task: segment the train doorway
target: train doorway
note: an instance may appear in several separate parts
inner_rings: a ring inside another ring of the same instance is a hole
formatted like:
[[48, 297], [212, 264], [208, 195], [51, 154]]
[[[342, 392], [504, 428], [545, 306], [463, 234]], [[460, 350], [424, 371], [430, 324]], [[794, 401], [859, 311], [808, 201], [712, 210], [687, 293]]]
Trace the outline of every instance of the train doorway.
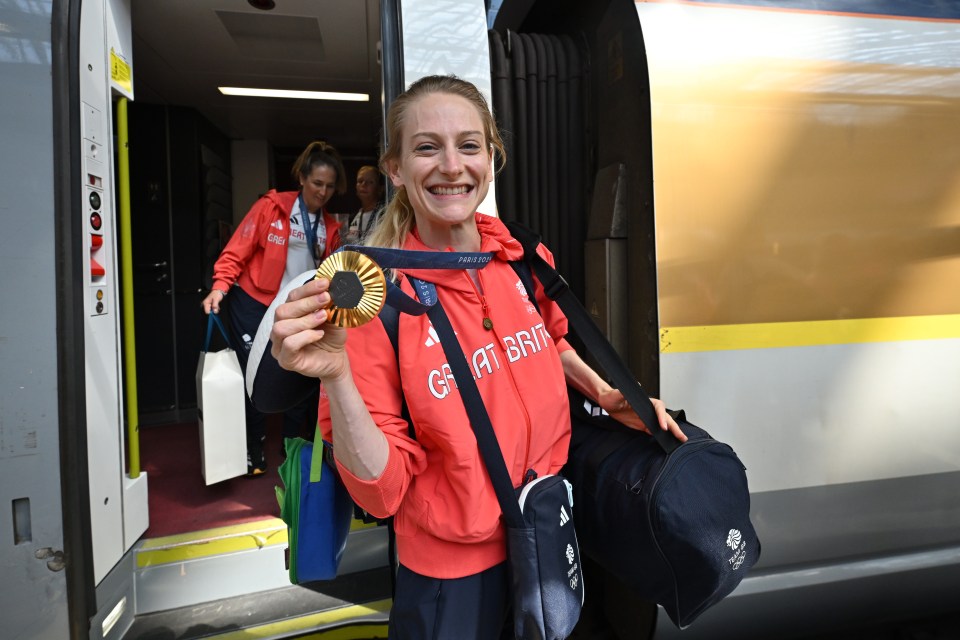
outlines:
[[615, 1], [603, 3], [506, 3], [496, 15], [490, 37], [495, 112], [506, 133], [509, 161], [498, 187], [498, 201], [503, 217], [517, 220], [541, 231], [547, 246], [557, 253], [558, 267], [622, 356], [654, 396], [659, 392], [659, 359], [649, 82], [644, 45], [634, 3]]

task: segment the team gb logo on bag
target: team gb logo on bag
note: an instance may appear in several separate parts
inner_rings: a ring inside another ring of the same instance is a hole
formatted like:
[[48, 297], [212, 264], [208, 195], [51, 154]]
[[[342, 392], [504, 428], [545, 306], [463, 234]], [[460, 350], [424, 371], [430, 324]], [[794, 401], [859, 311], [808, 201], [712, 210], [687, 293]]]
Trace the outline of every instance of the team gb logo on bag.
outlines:
[[744, 561], [746, 553], [746, 546], [742, 539], [742, 535], [740, 531], [736, 529], [731, 529], [728, 533], [726, 541], [727, 546], [734, 550], [734, 555], [727, 560], [733, 570], [737, 570]]
[[575, 552], [571, 544], [568, 543], [565, 551], [565, 555], [569, 565], [571, 565], [567, 573], [571, 590], [576, 590], [577, 586], [579, 583], [579, 576], [577, 572], [578, 565], [574, 563], [576, 556]]

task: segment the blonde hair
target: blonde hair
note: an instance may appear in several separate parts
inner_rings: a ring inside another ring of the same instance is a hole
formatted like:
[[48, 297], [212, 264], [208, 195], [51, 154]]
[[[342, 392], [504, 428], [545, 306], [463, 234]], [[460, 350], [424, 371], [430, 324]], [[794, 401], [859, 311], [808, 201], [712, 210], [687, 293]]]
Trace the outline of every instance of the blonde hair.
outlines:
[[373, 173], [379, 181], [380, 173], [379, 169], [372, 165], [363, 165], [358, 169], [356, 174], [358, 178], [365, 173]]
[[313, 141], [307, 146], [294, 163], [291, 172], [295, 179], [307, 179], [316, 167], [323, 166], [330, 166], [336, 173], [336, 192], [343, 195], [347, 189], [346, 175], [340, 155], [334, 147], [323, 141]]
[[[390, 105], [386, 120], [386, 128], [390, 144], [382, 153], [379, 160], [380, 170], [389, 175], [388, 167], [391, 162], [398, 161], [402, 153], [401, 144], [403, 127], [410, 109], [419, 99], [435, 93], [441, 93], [463, 97], [475, 107], [482, 121], [485, 141], [492, 148], [498, 172], [506, 161], [505, 148], [492, 114], [485, 99], [474, 84], [453, 76], [427, 76], [415, 82]], [[394, 194], [374, 228], [367, 237], [365, 245], [400, 248], [413, 227], [415, 220], [414, 213], [405, 189], [401, 187]]]

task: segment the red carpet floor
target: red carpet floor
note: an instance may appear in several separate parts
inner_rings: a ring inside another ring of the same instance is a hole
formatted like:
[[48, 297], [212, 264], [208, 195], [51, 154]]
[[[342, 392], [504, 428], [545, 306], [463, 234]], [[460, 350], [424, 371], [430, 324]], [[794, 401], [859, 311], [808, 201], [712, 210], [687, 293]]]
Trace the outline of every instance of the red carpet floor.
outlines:
[[274, 487], [280, 483], [277, 467], [283, 461], [280, 455], [281, 427], [282, 416], [268, 416], [266, 452], [268, 465], [268, 473], [254, 477], [240, 477], [206, 486], [201, 471], [198, 423], [194, 422], [182, 424], [145, 426], [140, 429], [141, 466], [148, 474], [149, 527], [143, 537], [152, 538], [235, 524], [271, 517], [279, 517], [279, 512]]

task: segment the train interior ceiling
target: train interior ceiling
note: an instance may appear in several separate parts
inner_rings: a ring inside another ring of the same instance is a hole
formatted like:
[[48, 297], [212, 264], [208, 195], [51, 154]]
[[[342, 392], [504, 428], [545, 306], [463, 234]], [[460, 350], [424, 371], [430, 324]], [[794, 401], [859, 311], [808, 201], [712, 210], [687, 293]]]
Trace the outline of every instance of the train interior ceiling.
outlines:
[[[324, 139], [342, 152], [347, 174], [348, 192], [331, 200], [329, 211], [346, 214], [358, 210], [352, 186], [358, 167], [376, 163], [382, 132], [379, 1], [286, 0], [267, 12], [246, 3], [226, 3], [221, 0], [180, 0], [170, 3], [132, 2], [134, 99], [129, 108], [137, 384], [144, 468], [151, 474], [149, 537], [276, 515], [271, 484], [238, 479], [203, 488], [196, 435], [196, 366], [207, 324], [199, 305], [211, 283], [212, 266], [233, 230], [254, 200], [268, 189], [297, 189], [289, 169], [309, 141]], [[607, 281], [607, 275], [629, 266], [631, 273], [644, 273], [620, 297], [618, 314], [632, 313], [647, 329], [612, 339], [650, 389], [657, 390], [657, 325], [652, 251], [639, 243], [652, 236], [649, 193], [651, 164], [649, 144], [620, 148], [624, 129], [635, 139], [649, 141], [649, 106], [645, 97], [646, 69], [634, 3], [617, 0], [595, 5], [520, 2], [502, 5], [490, 37], [493, 106], [507, 145], [508, 167], [497, 177], [497, 200], [500, 217], [519, 220], [538, 230], [557, 255], [559, 267], [579, 295], [589, 294], [584, 281]], [[370, 98], [362, 102], [228, 96], [217, 90], [222, 86], [360, 93]], [[272, 474], [281, 460], [277, 416], [268, 419], [268, 466]], [[215, 508], [251, 491], [252, 484], [264, 485], [261, 497], [244, 499], [246, 509]], [[634, 33], [622, 25], [635, 25], [635, 37], [617, 37], [616, 65], [607, 60], [613, 33]], [[176, 496], [197, 492], [209, 498], [190, 505]], [[624, 200], [641, 214], [622, 220]], [[614, 72], [622, 82], [596, 82], [594, 74], [609, 79]], [[619, 245], [614, 262], [609, 261], [611, 244]], [[615, 195], [593, 199], [593, 191]], [[594, 267], [609, 273], [589, 274]], [[584, 259], [592, 253], [603, 260]]]

